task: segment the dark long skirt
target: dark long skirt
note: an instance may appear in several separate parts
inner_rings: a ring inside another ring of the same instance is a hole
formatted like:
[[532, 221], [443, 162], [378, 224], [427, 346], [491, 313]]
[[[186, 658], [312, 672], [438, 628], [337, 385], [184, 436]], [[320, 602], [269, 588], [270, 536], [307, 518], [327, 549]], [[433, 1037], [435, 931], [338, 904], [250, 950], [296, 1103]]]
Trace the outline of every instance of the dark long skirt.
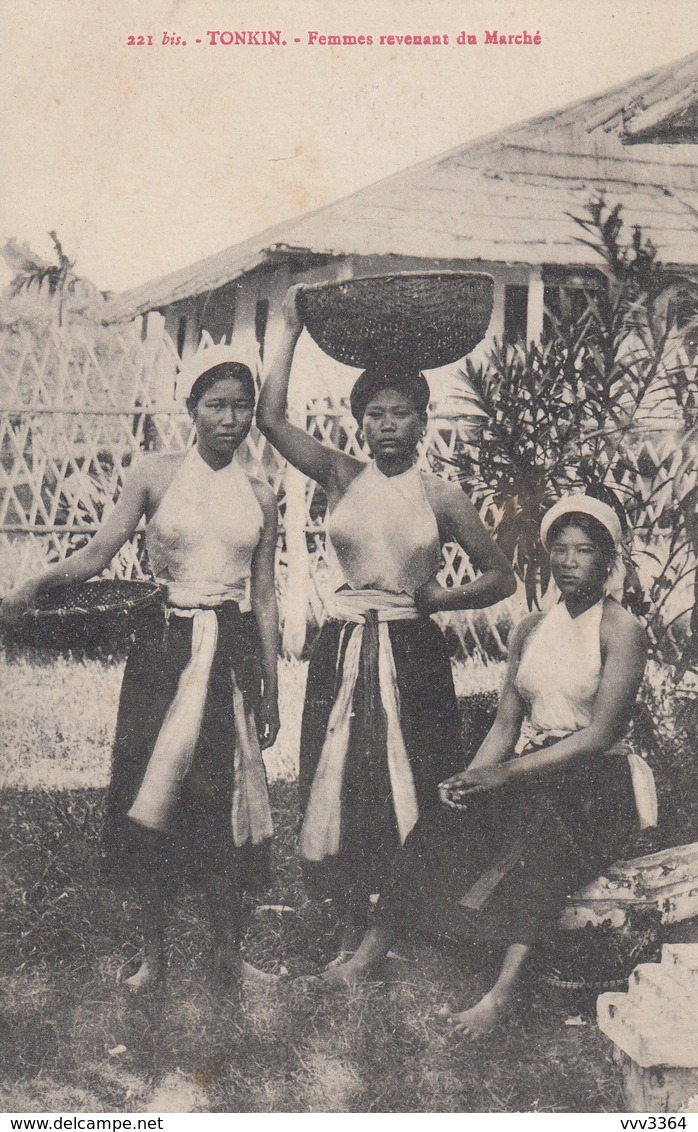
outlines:
[[399, 928], [442, 940], [532, 944], [545, 936], [560, 917], [567, 896], [594, 879], [610, 864], [621, 856], [638, 824], [627, 758], [616, 755], [589, 758], [547, 774], [536, 782], [519, 780], [500, 789], [474, 794], [463, 810], [456, 811], [440, 804], [423, 815], [395, 859], [392, 880], [381, 906]]
[[[392, 799], [384, 735], [376, 734], [374, 705], [365, 713], [365, 681], [360, 671], [353, 700], [353, 714], [341, 801], [340, 854], [317, 863], [303, 863], [308, 892], [316, 898], [331, 898], [362, 908], [370, 894], [382, 891], [390, 874], [393, 856], [400, 843]], [[464, 757], [459, 745], [459, 718], [449, 656], [442, 634], [433, 620], [425, 619], [388, 622], [398, 684], [401, 730], [411, 766], [419, 811], [432, 807], [438, 798], [437, 784], [464, 766]], [[322, 628], [310, 661], [301, 737], [300, 766], [300, 802], [305, 810], [326, 735], [329, 717], [341, 679], [346, 648], [356, 625], [348, 624], [342, 639], [342, 622], [330, 621]]]
[[144, 828], [126, 816], [135, 799], [167, 711], [175, 695], [181, 673], [191, 658], [193, 618], [172, 615], [166, 620], [161, 610], [148, 611], [139, 625], [128, 657], [121, 691], [102, 845], [104, 873], [111, 882], [142, 886], [156, 881], [166, 888], [172, 888], [183, 875], [198, 883], [215, 874], [237, 877], [243, 887], [263, 887], [268, 883], [269, 845], [235, 847], [232, 836], [231, 811], [234, 782], [235, 729], [233, 712], [231, 668], [247, 702], [254, 707], [259, 701], [261, 685], [258, 639], [253, 615], [242, 615], [236, 604], [230, 602], [217, 609], [219, 631], [201, 729], [190, 771], [187, 775], [166, 834]]

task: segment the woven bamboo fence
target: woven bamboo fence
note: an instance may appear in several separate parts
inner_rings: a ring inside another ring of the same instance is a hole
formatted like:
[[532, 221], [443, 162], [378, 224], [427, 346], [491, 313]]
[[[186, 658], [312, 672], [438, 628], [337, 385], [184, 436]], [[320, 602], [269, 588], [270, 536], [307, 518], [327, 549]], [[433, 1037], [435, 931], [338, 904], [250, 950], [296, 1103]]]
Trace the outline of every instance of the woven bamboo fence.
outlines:
[[[104, 328], [76, 318], [62, 328], [49, 321], [37, 325], [20, 322], [0, 327], [0, 596], [17, 582], [84, 545], [114, 502], [131, 463], [148, 451], [180, 451], [192, 442], [191, 423], [172, 398], [180, 358], [162, 324], [151, 320], [147, 335], [141, 321]], [[285, 464], [255, 430], [247, 443], [246, 461], [272, 484], [279, 498], [280, 528], [277, 571], [285, 650], [298, 656], [309, 631], [322, 620], [322, 598], [328, 584], [329, 567], [324, 527], [325, 501], [319, 487]], [[443, 615], [456, 654], [498, 658], [505, 654], [508, 625], [521, 608], [506, 602], [490, 610]], [[347, 405], [323, 399], [296, 410], [296, 418], [315, 437], [361, 457], [362, 444]], [[443, 460], [443, 471], [470, 427], [468, 418], [435, 405], [420, 458], [424, 467]], [[119, 552], [106, 574], [127, 579], [148, 576], [141, 531]], [[455, 546], [444, 547], [442, 582], [457, 585], [472, 576], [469, 561]]]
[[[20, 322], [0, 328], [0, 592], [83, 546], [114, 502], [131, 463], [145, 452], [182, 450], [192, 442], [191, 422], [172, 399], [179, 358], [173, 342], [161, 326], [144, 335], [139, 322], [104, 328], [74, 320], [64, 329], [48, 321], [39, 327]], [[286, 649], [300, 653], [307, 630], [322, 619], [322, 599], [328, 568], [324, 529], [324, 500], [317, 486], [286, 466], [258, 433], [252, 432], [245, 459], [271, 482], [279, 497], [280, 523], [278, 580]], [[504, 654], [508, 611], [453, 617], [454, 647], [484, 655]], [[363, 449], [347, 406], [324, 401], [308, 404], [304, 423], [312, 434], [360, 457]], [[439, 456], [452, 457], [465, 422], [440, 415], [436, 409], [425, 444], [424, 464], [428, 448]], [[124, 546], [107, 573], [112, 577], [140, 578], [148, 574], [141, 533]], [[469, 565], [455, 547], [445, 548], [443, 580], [456, 584], [470, 575]]]

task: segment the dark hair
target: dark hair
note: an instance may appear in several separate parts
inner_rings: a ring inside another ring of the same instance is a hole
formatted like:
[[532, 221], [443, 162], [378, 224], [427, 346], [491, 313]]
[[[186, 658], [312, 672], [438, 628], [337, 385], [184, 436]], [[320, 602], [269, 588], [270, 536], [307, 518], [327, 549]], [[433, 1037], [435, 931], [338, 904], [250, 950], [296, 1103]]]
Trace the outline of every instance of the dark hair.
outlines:
[[227, 379], [238, 380], [254, 405], [256, 398], [256, 387], [254, 379], [249, 367], [241, 363], [233, 362], [224, 362], [216, 365], [207, 370], [198, 377], [193, 384], [186, 402], [188, 412], [193, 413], [202, 397], [219, 381]]
[[608, 530], [599, 520], [583, 512], [569, 512], [562, 515], [553, 522], [547, 534], [547, 543], [549, 547], [564, 529], [574, 527], [582, 530], [585, 534], [600, 550], [607, 565], [611, 565], [616, 557], [616, 548], [613, 538]]
[[356, 381], [351, 391], [350, 398], [351, 411], [358, 424], [362, 424], [364, 414], [367, 406], [374, 396], [386, 389], [397, 389], [410, 399], [416, 411], [420, 413], [426, 412], [430, 398], [429, 386], [423, 374], [417, 370], [407, 366], [402, 367], [397, 363], [373, 366], [362, 373]]

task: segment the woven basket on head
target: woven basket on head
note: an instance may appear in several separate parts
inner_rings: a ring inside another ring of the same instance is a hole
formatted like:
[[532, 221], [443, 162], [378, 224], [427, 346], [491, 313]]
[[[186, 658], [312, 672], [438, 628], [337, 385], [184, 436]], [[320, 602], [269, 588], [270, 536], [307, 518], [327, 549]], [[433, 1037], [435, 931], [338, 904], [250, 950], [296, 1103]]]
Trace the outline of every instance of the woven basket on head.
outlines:
[[461, 272], [408, 272], [397, 274], [360, 278], [303, 288], [298, 297], [299, 310], [310, 334], [323, 351], [336, 360], [362, 369], [381, 362], [401, 362], [420, 369], [432, 369], [455, 362], [471, 351], [485, 336], [492, 312], [494, 284], [489, 275]]
[[134, 619], [146, 611], [163, 605], [163, 591], [157, 583], [104, 579], [54, 589], [42, 597], [37, 607], [24, 613], [12, 635], [23, 643], [45, 648], [80, 648], [95, 644], [108, 646], [122, 641], [123, 635], [129, 631]]

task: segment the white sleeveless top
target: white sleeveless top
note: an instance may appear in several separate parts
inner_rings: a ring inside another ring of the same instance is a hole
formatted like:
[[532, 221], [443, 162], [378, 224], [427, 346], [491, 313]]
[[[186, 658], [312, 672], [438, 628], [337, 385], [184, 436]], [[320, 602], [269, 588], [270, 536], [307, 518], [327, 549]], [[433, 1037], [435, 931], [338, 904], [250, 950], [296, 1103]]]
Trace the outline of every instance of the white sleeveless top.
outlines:
[[339, 570], [338, 585], [347, 584], [354, 590], [371, 590], [414, 595], [417, 589], [441, 567], [441, 550], [437, 521], [427, 498], [422, 475], [415, 466], [397, 476], [385, 476], [372, 461], [354, 479], [329, 516], [327, 527], [329, 539]]
[[589, 726], [592, 720], [593, 707], [601, 679], [602, 666], [600, 632], [604, 603], [602, 599], [577, 617], [571, 617], [564, 602], [557, 604], [546, 614], [527, 640], [516, 677], [516, 688], [529, 706], [531, 727], [538, 732], [573, 732]]
[[155, 576], [167, 584], [169, 599], [174, 605], [212, 607], [224, 600], [244, 601], [251, 570], [252, 557], [261, 537], [264, 523], [263, 513], [247, 475], [235, 459], [220, 470], [211, 469], [195, 447], [190, 450], [174, 476], [156, 512], [147, 527], [146, 543], [150, 565]]
[[[526, 741], [537, 734], [566, 735], [589, 726], [592, 721], [593, 707], [601, 681], [602, 665], [600, 634], [604, 603], [604, 598], [576, 618], [572, 618], [563, 601], [556, 605], [545, 615], [526, 642], [516, 677], [516, 688], [528, 704], [529, 716], [522, 729], [520, 752], [526, 749]], [[652, 771], [644, 759], [623, 740], [612, 747], [608, 754], [622, 754], [627, 758], [640, 825], [642, 829], [656, 826], [658, 813], [657, 795]]]

